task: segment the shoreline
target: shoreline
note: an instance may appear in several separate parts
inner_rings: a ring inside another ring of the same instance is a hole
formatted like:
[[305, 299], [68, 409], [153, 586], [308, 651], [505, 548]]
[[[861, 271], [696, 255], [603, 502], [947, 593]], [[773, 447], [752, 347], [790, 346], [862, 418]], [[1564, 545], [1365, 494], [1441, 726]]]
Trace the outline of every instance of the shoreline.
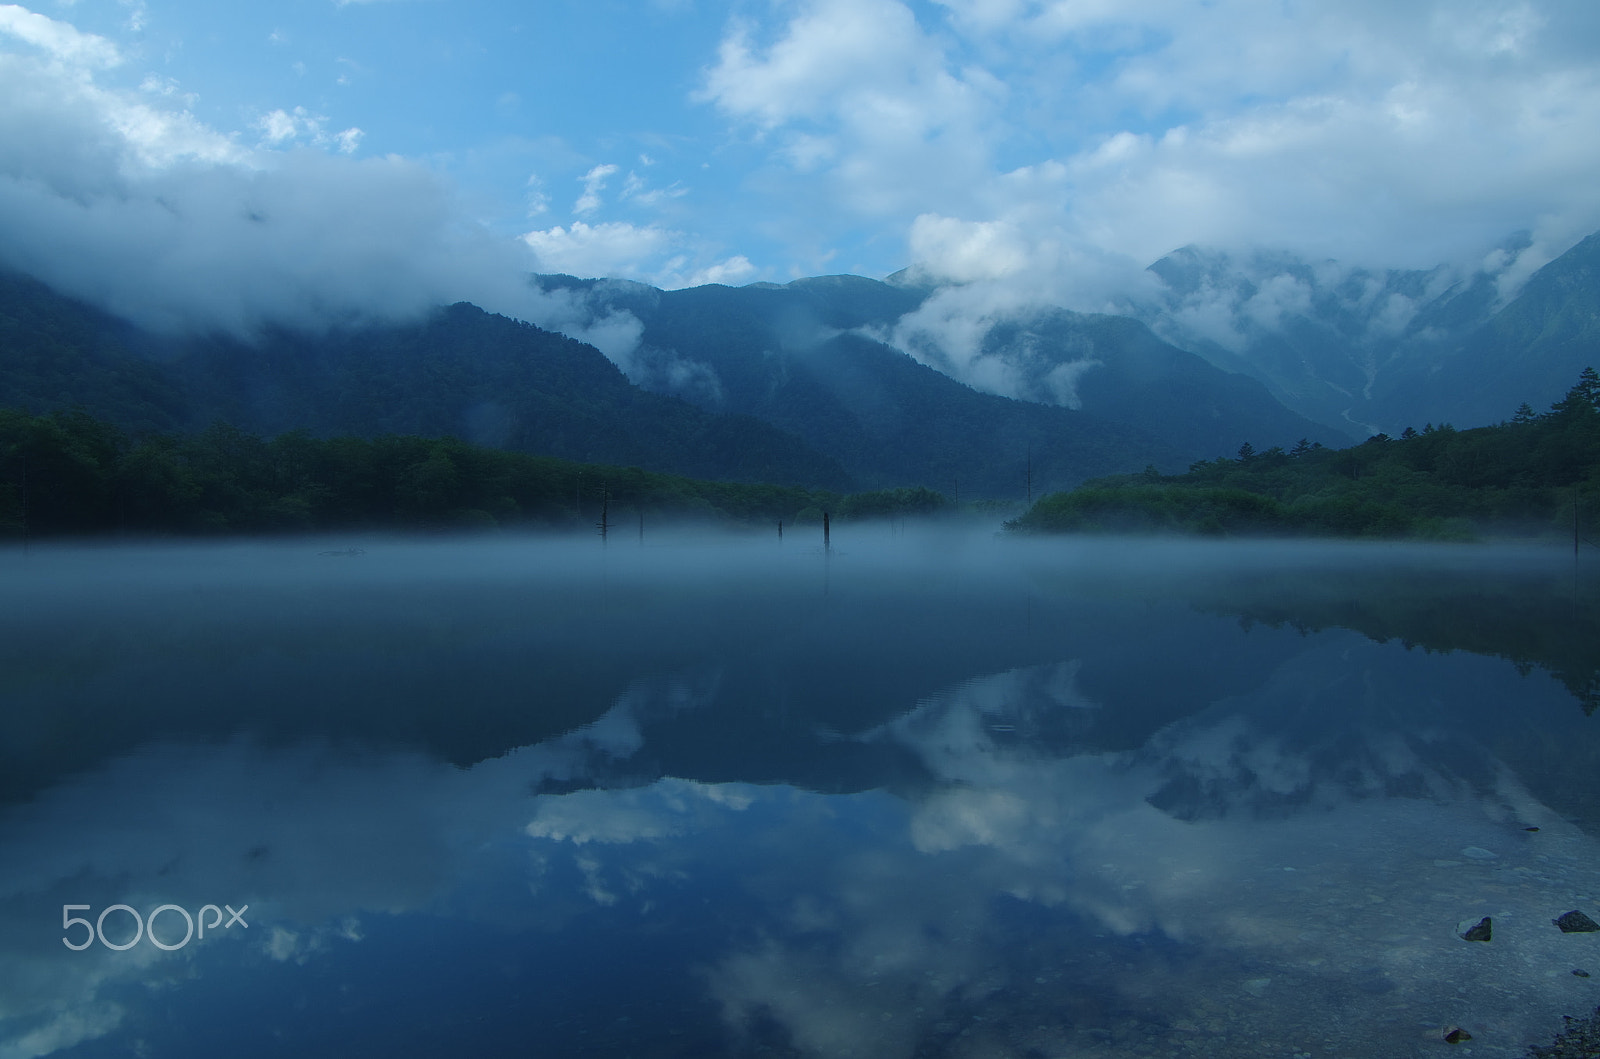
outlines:
[[1581, 1017], [1565, 1016], [1565, 1028], [1555, 1036], [1549, 1045], [1531, 1045], [1523, 1059], [1595, 1059], [1600, 1056], [1600, 1005], [1591, 1014]]

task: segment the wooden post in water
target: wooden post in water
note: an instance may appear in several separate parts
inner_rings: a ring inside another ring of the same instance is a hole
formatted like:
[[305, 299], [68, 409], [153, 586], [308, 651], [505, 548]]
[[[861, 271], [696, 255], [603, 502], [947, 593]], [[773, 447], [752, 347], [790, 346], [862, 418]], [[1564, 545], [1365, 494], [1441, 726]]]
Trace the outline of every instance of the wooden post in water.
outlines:
[[826, 510], [823, 514], [823, 522], [824, 544], [825, 552], [831, 551], [830, 534], [830, 515]]
[[609, 526], [608, 509], [608, 490], [603, 484], [602, 489], [602, 508], [600, 520], [597, 524], [600, 537], [603, 544], [607, 539]]
[[1026, 475], [1027, 491], [1027, 502], [1031, 507], [1032, 499], [1031, 466], [1031, 440], [1027, 449]]
[[783, 538], [783, 523], [781, 519], [777, 522], [778, 538], [781, 542]]
[[638, 524], [639, 544], [642, 546], [644, 542], [644, 517], [642, 508], [638, 508]]
[[1573, 500], [1574, 505], [1573, 524], [1574, 543], [1573, 544], [1575, 562], [1579, 558], [1580, 534], [1579, 509], [1579, 486], [1575, 485]]

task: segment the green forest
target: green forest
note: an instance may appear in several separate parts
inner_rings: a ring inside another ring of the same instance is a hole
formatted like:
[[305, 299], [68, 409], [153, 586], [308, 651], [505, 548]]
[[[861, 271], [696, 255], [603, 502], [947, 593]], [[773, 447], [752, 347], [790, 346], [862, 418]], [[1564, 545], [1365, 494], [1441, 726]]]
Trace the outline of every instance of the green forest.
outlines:
[[1047, 495], [1007, 527], [1026, 533], [1164, 533], [1407, 538], [1467, 541], [1481, 536], [1572, 537], [1576, 518], [1580, 537], [1600, 538], [1589, 523], [1600, 519], [1600, 377], [1588, 367], [1562, 400], [1540, 415], [1524, 403], [1507, 423], [1460, 431], [1447, 424], [1408, 427], [1398, 438], [1380, 434], [1348, 449], [1331, 449], [1303, 441], [1287, 452], [1278, 446], [1259, 452], [1246, 442], [1235, 457], [1196, 462], [1182, 475], [1163, 475], [1155, 471], [1094, 479], [1071, 491]]
[[[751, 525], [819, 521], [824, 510], [841, 519], [904, 517], [954, 510], [949, 498], [923, 487], [850, 494], [789, 486], [707, 481], [625, 467], [571, 461], [474, 445], [449, 437], [396, 436], [319, 438], [301, 430], [265, 438], [220, 422], [196, 434], [133, 434], [82, 411], [36, 415], [0, 410], [0, 536], [12, 539], [115, 534], [174, 535], [385, 529], [427, 530], [514, 527], [560, 530], [608, 528], [622, 533], [644, 522], [692, 520]], [[1433, 423], [1341, 450], [1310, 443], [1258, 452], [1246, 443], [1235, 456], [1197, 462], [1184, 474], [1143, 473], [1094, 479], [1072, 491], [1048, 495], [1006, 526], [1019, 532], [1157, 533], [1411, 538], [1466, 541], [1483, 535], [1544, 536], [1600, 536], [1589, 524], [1600, 519], [1600, 375], [1587, 368], [1565, 397], [1541, 415], [1524, 404], [1507, 423], [1467, 431]]]
[[669, 520], [748, 525], [820, 521], [824, 510], [843, 520], [933, 513], [949, 506], [944, 497], [927, 489], [896, 489], [850, 494], [783, 486], [704, 481], [623, 467], [581, 463], [471, 445], [450, 437], [385, 436], [317, 438], [301, 430], [266, 439], [220, 422], [194, 435], [151, 434], [138, 438], [81, 411], [37, 415], [0, 410], [0, 535], [13, 540], [62, 536], [278, 533], [382, 529], [437, 530], [506, 527], [598, 530], [602, 518], [618, 534]]

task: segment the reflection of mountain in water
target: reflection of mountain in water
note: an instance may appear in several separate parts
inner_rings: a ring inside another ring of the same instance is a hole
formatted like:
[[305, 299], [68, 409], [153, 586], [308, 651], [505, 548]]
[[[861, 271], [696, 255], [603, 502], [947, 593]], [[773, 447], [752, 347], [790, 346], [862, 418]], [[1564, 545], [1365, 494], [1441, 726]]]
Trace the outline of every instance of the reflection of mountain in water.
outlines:
[[1356, 630], [1380, 642], [1394, 640], [1429, 651], [1463, 651], [1508, 659], [1524, 670], [1536, 666], [1548, 671], [1566, 686], [1590, 714], [1600, 705], [1600, 568], [1590, 563], [1577, 569], [1555, 562], [1533, 562], [1526, 552], [1514, 566], [1471, 568], [1472, 552], [1443, 569], [1384, 563], [1379, 569], [1279, 570], [1260, 575], [1237, 571], [1196, 588], [1192, 596], [1199, 607], [1238, 614], [1245, 619], [1309, 631], [1338, 626]]
[[[330, 1058], [354, 1040], [387, 1042], [386, 1053], [506, 1052], [525, 1045], [530, 1024], [552, 1054], [1016, 1055], [1418, 1055], [1438, 1049], [1435, 1022], [1469, 1026], [1475, 1055], [1512, 1056], [1553, 1029], [1592, 988], [1572, 975], [1593, 937], [1559, 933], [1549, 920], [1600, 895], [1583, 801], [1594, 781], [1548, 767], [1552, 755], [1595, 761], [1596, 729], [1559, 682], [1485, 655], [1419, 651], [1345, 631], [1290, 627], [1297, 613], [1367, 614], [1374, 598], [1421, 627], [1443, 622], [1408, 584], [1469, 616], [1473, 597], [1536, 599], [1537, 561], [1489, 579], [1490, 551], [1073, 544], [1011, 549], [885, 537], [823, 556], [751, 546], [582, 552], [566, 545], [368, 545], [371, 564], [331, 565], [283, 548], [141, 555], [144, 573], [112, 575], [91, 553], [41, 552], [4, 589], [45, 633], [19, 622], [1, 673], [20, 708], [6, 715], [6, 753], [29, 766], [29, 798], [0, 810], [0, 936], [26, 939], [0, 956], [0, 1050], [222, 1053], [239, 1037]], [[68, 953], [50, 930], [64, 904], [249, 902], [252, 931], [172, 954]], [[1493, 945], [1460, 941], [1455, 922], [1492, 914]]]
[[[1024, 563], [999, 562], [993, 550], [927, 554], [922, 544], [891, 537], [886, 542], [852, 541], [829, 562], [805, 547], [732, 540], [697, 546], [602, 549], [587, 542], [482, 541], [460, 547], [371, 542], [360, 556], [328, 557], [321, 541], [252, 547], [149, 548], [14, 555], [0, 618], [0, 683], [9, 701], [0, 723], [0, 797], [15, 799], [149, 740], [225, 740], [242, 733], [283, 746], [314, 739], [427, 753], [462, 766], [545, 740], [599, 717], [624, 690], [642, 681], [689, 679], [704, 687], [693, 721], [649, 722], [650, 756], [661, 773], [843, 790], [881, 785], [890, 763], [838, 735], [861, 731], [896, 716], [939, 689], [971, 676], [1079, 656], [1092, 694], [1113, 696], [1117, 710], [1095, 730], [1102, 747], [1126, 747], [1206, 699], [1248, 687], [1262, 658], [1279, 657], [1295, 637], [1223, 650], [1234, 637], [1227, 625], [1177, 607], [1039, 593]], [[1166, 690], [1181, 674], [1186, 690], [1176, 698]]]
[[[1451, 761], [1456, 772], [1482, 775], [1486, 766], [1465, 749], [1443, 749], [1463, 741], [1493, 750], [1547, 803], [1600, 831], [1600, 794], [1591, 778], [1600, 772], [1600, 748], [1594, 744], [1592, 723], [1530, 711], [1525, 706], [1534, 672], [1543, 671], [1564, 686], [1588, 719], [1600, 704], [1600, 571], [1589, 565], [1578, 570], [1525, 553], [1509, 565], [1471, 567], [1471, 552], [1444, 568], [1399, 564], [1376, 569], [1300, 570], [1218, 578], [1193, 588], [1190, 597], [1200, 608], [1239, 615], [1242, 621], [1296, 629], [1305, 634], [1331, 628], [1349, 628], [1380, 644], [1394, 642], [1427, 655], [1461, 652], [1509, 660], [1528, 680], [1517, 682], [1486, 675], [1500, 690], [1498, 699], [1476, 714], [1463, 710], [1461, 701], [1440, 698], [1438, 676], [1450, 668], [1435, 660], [1419, 659], [1406, 672], [1411, 685], [1403, 694], [1393, 687], [1379, 711], [1399, 710], [1419, 727], [1428, 719], [1434, 757]], [[1342, 708], [1324, 722], [1344, 739], [1353, 738]], [[1329, 661], [1323, 678], [1331, 682], [1356, 679], [1354, 674]], [[1371, 691], [1363, 698], [1349, 696], [1349, 701], [1374, 702]], [[1314, 716], [1324, 705], [1307, 709]]]

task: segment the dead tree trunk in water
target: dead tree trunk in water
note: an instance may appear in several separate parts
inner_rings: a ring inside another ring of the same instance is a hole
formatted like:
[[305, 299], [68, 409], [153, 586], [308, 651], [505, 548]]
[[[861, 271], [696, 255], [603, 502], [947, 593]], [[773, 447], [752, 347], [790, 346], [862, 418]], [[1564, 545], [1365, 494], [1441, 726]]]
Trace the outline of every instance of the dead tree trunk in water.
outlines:
[[823, 512], [823, 522], [824, 544], [825, 552], [831, 551], [830, 532], [830, 516], [828, 512]]
[[606, 541], [609, 527], [608, 508], [608, 489], [603, 485], [602, 490], [602, 507], [600, 519], [597, 526], [602, 543]]

